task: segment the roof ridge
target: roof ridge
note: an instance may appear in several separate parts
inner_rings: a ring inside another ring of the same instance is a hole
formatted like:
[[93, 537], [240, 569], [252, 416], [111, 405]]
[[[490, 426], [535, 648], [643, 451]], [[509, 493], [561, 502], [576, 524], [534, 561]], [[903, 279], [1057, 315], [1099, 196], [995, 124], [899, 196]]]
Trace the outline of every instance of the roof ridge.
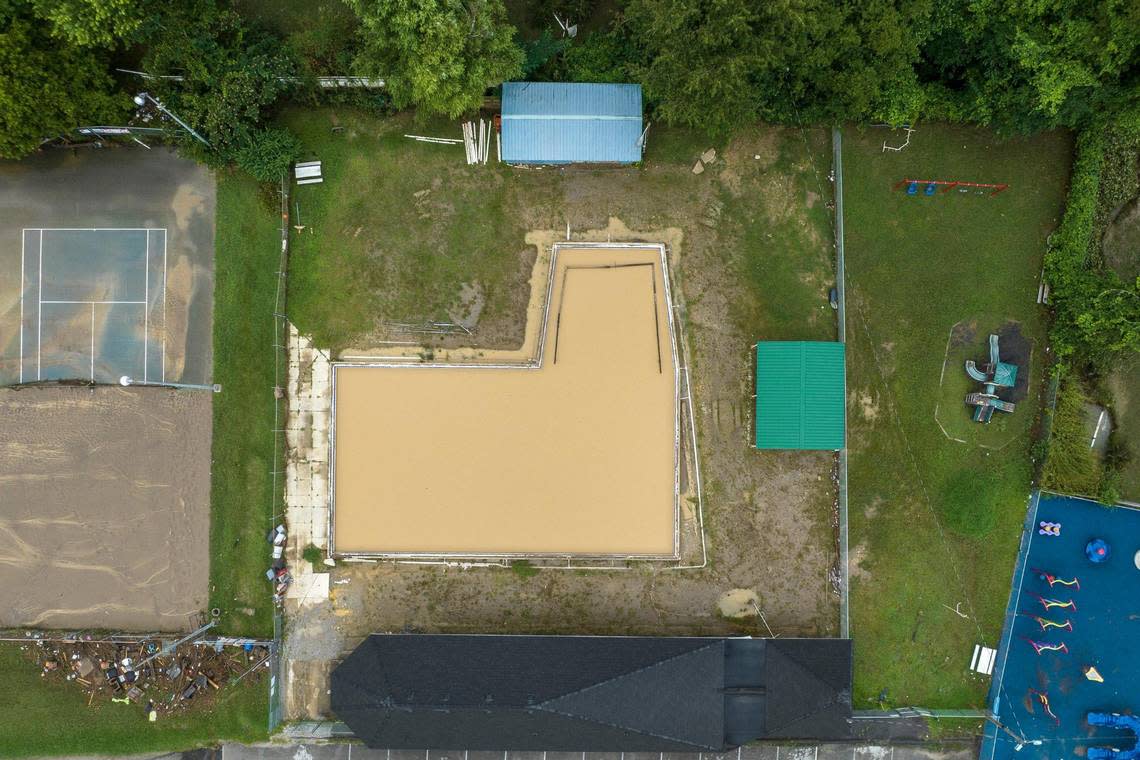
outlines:
[[603, 725], [643, 735], [674, 741], [689, 747], [699, 747], [707, 749], [706, 745], [694, 743], [688, 740], [642, 728], [611, 722], [553, 708], [551, 703], [587, 693], [594, 689], [598, 689], [690, 656], [709, 650], [719, 644], [723, 645], [723, 640], [718, 639], [681, 653], [675, 654], [601, 681], [562, 694], [526, 708], [538, 710], [585, 722]]
[[691, 741], [668, 735], [599, 719], [584, 717], [580, 715], [549, 708], [544, 703], [539, 705], [526, 707], [525, 710], [537, 710], [581, 722], [602, 725], [628, 732], [675, 742], [690, 747], [709, 749], [706, 745], [696, 744]]
[[723, 641], [718, 639], [693, 649], [663, 658], [592, 684], [569, 691], [542, 701], [533, 707], [544, 708], [548, 703], [610, 684], [618, 680], [637, 674], [698, 652], [701, 652]]
[[[807, 675], [811, 680], [820, 685], [831, 695], [827, 699], [812, 705], [812, 709], [801, 713], [777, 726], [766, 726], [766, 733], [771, 734], [786, 726], [793, 725], [814, 715], [820, 714], [826, 708], [832, 707], [839, 703], [843, 690], [836, 690], [829, 684], [812, 668], [779, 646], [770, 647], [771, 652], [776, 652], [803, 674]], [[770, 657], [770, 652], [765, 655]]]

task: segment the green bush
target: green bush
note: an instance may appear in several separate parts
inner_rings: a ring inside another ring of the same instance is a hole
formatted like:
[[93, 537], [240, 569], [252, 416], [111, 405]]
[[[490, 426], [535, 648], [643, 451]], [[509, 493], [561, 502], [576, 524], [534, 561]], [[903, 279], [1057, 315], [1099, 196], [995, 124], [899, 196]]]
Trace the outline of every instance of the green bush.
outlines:
[[304, 548], [302, 555], [303, 559], [311, 564], [314, 572], [324, 572], [323, 564], [325, 557], [325, 552], [315, 545], [311, 543]]
[[629, 65], [634, 59], [637, 53], [629, 39], [619, 27], [606, 32], [595, 32], [576, 42], [563, 53], [562, 60], [563, 73], [561, 79], [574, 82], [619, 83], [630, 81]]
[[1049, 449], [1042, 476], [1043, 485], [1052, 490], [1064, 493], [1093, 496], [1100, 494], [1102, 468], [1095, 453], [1089, 446], [1085, 418], [1085, 405], [1089, 399], [1077, 380], [1069, 378], [1062, 383], [1052, 418], [1052, 428]]
[[301, 149], [300, 143], [294, 135], [285, 129], [272, 127], [263, 129], [253, 129], [248, 131], [234, 157], [236, 164], [249, 175], [261, 182], [278, 182], [288, 170], [293, 161], [299, 157]]
[[1115, 170], [1103, 175], [1107, 166], [1116, 167], [1106, 158], [1114, 141], [1107, 139], [1104, 126], [1094, 126], [1084, 130], [1079, 136], [1064, 217], [1045, 257], [1045, 267], [1055, 314], [1049, 337], [1057, 355], [1079, 367], [1089, 367], [1098, 373], [1108, 369], [1123, 351], [1140, 350], [1140, 282], [1126, 283], [1112, 271], [1101, 266], [1099, 247], [1104, 220], [1098, 210], [1102, 203], [1102, 175], [1107, 179], [1123, 174]]

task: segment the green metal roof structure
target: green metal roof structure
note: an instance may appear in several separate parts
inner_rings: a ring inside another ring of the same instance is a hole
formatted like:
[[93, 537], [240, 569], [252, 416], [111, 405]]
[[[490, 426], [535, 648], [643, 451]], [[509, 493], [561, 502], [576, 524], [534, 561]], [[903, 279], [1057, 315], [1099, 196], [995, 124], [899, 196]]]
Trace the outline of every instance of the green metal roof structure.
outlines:
[[837, 342], [807, 342], [761, 341], [756, 344], [756, 374], [755, 447], [761, 449], [838, 450], [845, 446], [845, 345]]

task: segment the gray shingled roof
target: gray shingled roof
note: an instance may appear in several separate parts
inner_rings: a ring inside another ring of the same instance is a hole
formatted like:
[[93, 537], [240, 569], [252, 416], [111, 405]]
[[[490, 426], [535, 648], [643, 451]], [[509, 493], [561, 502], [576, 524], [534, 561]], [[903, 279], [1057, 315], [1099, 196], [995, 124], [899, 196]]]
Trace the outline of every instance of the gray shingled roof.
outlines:
[[[715, 750], [768, 735], [768, 725], [782, 738], [812, 738], [811, 728], [818, 723], [821, 738], [845, 738], [850, 710], [850, 642], [834, 640], [776, 640], [704, 638], [423, 635], [373, 635], [332, 672], [332, 709], [369, 746], [389, 748], [602, 751], [688, 751]], [[765, 683], [778, 685], [778, 692], [766, 688]]]

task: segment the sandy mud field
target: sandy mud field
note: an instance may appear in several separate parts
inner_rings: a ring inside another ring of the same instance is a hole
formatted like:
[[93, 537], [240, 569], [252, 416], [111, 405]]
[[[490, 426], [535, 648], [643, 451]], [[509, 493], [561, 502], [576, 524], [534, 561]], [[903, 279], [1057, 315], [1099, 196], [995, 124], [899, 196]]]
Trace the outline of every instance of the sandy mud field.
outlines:
[[150, 388], [51, 386], [0, 391], [0, 559], [0, 627], [95, 628], [144, 631], [185, 630], [207, 602], [208, 578], [211, 394]]
[[558, 248], [538, 356], [524, 365], [442, 366], [428, 363], [336, 367], [334, 538], [337, 553], [600, 555], [676, 557], [677, 553], [678, 429], [677, 370], [661, 248]]

